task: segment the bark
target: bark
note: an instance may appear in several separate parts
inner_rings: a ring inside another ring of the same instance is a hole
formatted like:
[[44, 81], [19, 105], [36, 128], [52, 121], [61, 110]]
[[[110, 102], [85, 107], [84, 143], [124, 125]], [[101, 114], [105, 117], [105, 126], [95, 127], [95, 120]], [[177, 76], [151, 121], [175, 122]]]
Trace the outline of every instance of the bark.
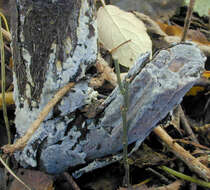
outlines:
[[[24, 149], [15, 154], [16, 159], [24, 166], [38, 167], [50, 173], [60, 173], [68, 168], [87, 163], [99, 158], [119, 152], [122, 148], [122, 121], [120, 111], [122, 103], [122, 97], [117, 87], [102, 104], [103, 110], [93, 118], [86, 118], [81, 110], [86, 106], [98, 102], [97, 92], [89, 86], [90, 75], [86, 72], [89, 67], [95, 63], [97, 55], [97, 30], [93, 2], [89, 0], [78, 0], [40, 1], [25, 0], [19, 1], [15, 0], [12, 6], [12, 28], [14, 59], [14, 79], [16, 110], [16, 117], [15, 121], [17, 132], [17, 137], [23, 136], [34, 120], [58, 89], [71, 81], [76, 83], [75, 87], [56, 105], [29, 141]], [[128, 114], [129, 128], [129, 144], [137, 141], [137, 146], [141, 143], [157, 124], [161, 120], [181, 101], [183, 96], [200, 76], [204, 66], [205, 58], [198, 48], [190, 44], [181, 44], [161, 51], [144, 67], [149, 54], [142, 56], [134, 67], [129, 72], [126, 79], [130, 81], [129, 89], [130, 101]]]

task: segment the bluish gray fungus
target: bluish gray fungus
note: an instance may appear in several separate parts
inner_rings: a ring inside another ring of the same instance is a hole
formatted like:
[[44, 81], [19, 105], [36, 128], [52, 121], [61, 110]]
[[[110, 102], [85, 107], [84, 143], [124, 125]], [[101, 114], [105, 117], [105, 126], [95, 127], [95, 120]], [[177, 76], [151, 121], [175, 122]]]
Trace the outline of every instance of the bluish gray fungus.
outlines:
[[[150, 133], [159, 121], [163, 119], [173, 108], [181, 102], [183, 97], [186, 93], [193, 85], [200, 76], [204, 69], [204, 63], [206, 59], [199, 49], [193, 45], [187, 44], [178, 44], [168, 49], [160, 51], [150, 62], [144, 64], [148, 55], [143, 55], [128, 73], [127, 77], [130, 81], [129, 88], [129, 107], [127, 119], [129, 123], [128, 140], [129, 144], [136, 142], [138, 146]], [[117, 86], [104, 102], [105, 107], [104, 112], [96, 123], [94, 119], [85, 121], [82, 128], [78, 128], [72, 125], [66, 136], [64, 132], [71, 118], [66, 117], [68, 113], [73, 111], [83, 105], [82, 103], [71, 109], [74, 104], [69, 104], [71, 111], [67, 111], [56, 118], [49, 119], [43, 123], [41, 127], [33, 136], [24, 149], [22, 153], [18, 155], [20, 159], [29, 165], [34, 166], [33, 161], [36, 165], [36, 149], [28, 156], [26, 151], [31, 150], [32, 144], [35, 140], [47, 138], [42, 147], [40, 161], [41, 166], [46, 172], [55, 174], [59, 173], [71, 167], [93, 161], [93, 167], [97, 167], [94, 159], [103, 158], [109, 155], [116, 155], [122, 148], [122, 120], [120, 110], [123, 100]], [[80, 89], [85, 87], [85, 85], [78, 85], [79, 89], [69, 93], [69, 97], [73, 93], [85, 100], [89, 94], [82, 94]], [[56, 126], [57, 133], [51, 133]], [[82, 132], [86, 127], [85, 134]], [[64, 99], [67, 101], [68, 96]], [[90, 167], [86, 170], [90, 171]]]

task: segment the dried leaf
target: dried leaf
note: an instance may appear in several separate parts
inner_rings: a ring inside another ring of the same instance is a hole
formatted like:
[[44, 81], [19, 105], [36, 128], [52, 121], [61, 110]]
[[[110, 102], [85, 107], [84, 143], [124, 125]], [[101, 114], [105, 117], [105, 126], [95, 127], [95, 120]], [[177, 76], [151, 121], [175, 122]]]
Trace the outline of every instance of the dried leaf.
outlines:
[[[210, 45], [210, 43], [205, 36], [205, 35], [198, 30], [194, 30], [190, 29], [191, 30], [188, 30], [187, 36], [187, 40], [189, 40], [205, 45]], [[183, 28], [177, 25], [169, 25], [159, 22], [157, 22], [160, 27], [167, 35], [171, 36], [175, 36], [180, 37], [182, 36]]]
[[[50, 176], [45, 174], [45, 173], [38, 171], [33, 170], [19, 169], [18, 173], [17, 171], [17, 176], [20, 178], [33, 189], [36, 190], [53, 190], [53, 181]], [[21, 183], [16, 180], [14, 180], [11, 185], [9, 190], [24, 190], [26, 189]]]
[[97, 20], [98, 24], [99, 40], [104, 46], [105, 49], [111, 51], [113, 58], [118, 60], [123, 66], [130, 68], [139, 56], [141, 54], [147, 52], [152, 52], [152, 43], [149, 36], [146, 32], [146, 29], [142, 21], [139, 20], [131, 13], [126, 12], [112, 5], [107, 5], [109, 6], [101, 7], [98, 11], [98, 15]]
[[210, 77], [210, 71], [204, 71], [202, 75], [203, 77], [209, 79]]
[[199, 86], [195, 86], [191, 88], [190, 91], [187, 92], [186, 96], [195, 96], [200, 92], [204, 91], [206, 89], [203, 87]]
[[[188, 93], [185, 95], [190, 96], [195, 96], [199, 93], [205, 91], [205, 88], [202, 86], [196, 86], [192, 87]], [[210, 77], [210, 71], [204, 71], [202, 75], [203, 78], [209, 79]]]
[[[151, 36], [153, 43], [153, 48], [156, 49], [163, 49], [168, 47], [175, 43], [179, 43], [180, 41], [180, 37], [178, 36], [170, 36], [168, 35], [164, 32], [168, 26], [162, 23], [163, 24], [158, 24], [149, 17], [140, 13], [136, 12], [133, 12], [136, 17], [142, 20], [147, 28], [148, 33], [152, 34]], [[210, 42], [205, 40], [205, 43], [203, 40], [203, 34], [202, 37], [199, 37], [200, 41], [196, 40], [198, 39], [198, 37], [194, 38], [197, 39], [194, 41], [201, 51], [208, 57], [210, 56]], [[180, 36], [180, 31], [177, 31], [180, 29], [176, 29], [178, 30], [174, 32], [177, 32]], [[195, 33], [197, 32], [196, 30]], [[162, 27], [162, 31], [161, 29]], [[198, 33], [200, 33], [199, 31]]]

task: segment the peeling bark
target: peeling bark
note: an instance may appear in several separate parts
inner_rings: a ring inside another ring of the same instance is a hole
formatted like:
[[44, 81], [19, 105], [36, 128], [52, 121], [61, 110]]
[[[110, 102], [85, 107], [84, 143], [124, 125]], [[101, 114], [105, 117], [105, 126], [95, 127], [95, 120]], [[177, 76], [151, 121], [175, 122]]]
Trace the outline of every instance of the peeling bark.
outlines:
[[[97, 54], [97, 31], [93, 5], [91, 0], [78, 1], [74, 0], [58, 0], [38, 1], [26, 0], [20, 1], [16, 0], [13, 6], [13, 28], [14, 74], [14, 79], [16, 110], [16, 117], [15, 122], [17, 130], [17, 137], [22, 136], [43, 108], [58, 89], [71, 81], [76, 82], [75, 86], [49, 114], [23, 150], [15, 154], [16, 159], [24, 166], [38, 167], [50, 173], [59, 173], [70, 167], [90, 162], [105, 156], [118, 153], [122, 148], [122, 121], [120, 111], [122, 103], [122, 97], [117, 87], [102, 104], [104, 109], [95, 118], [87, 119], [81, 112], [85, 105], [91, 104], [97, 100], [97, 93], [89, 85], [89, 80], [85, 72], [89, 66], [95, 63]], [[204, 66], [205, 58], [198, 48], [190, 44], [180, 44], [168, 49], [160, 51], [151, 62], [147, 61], [149, 54], [142, 56], [128, 73], [127, 78], [130, 82], [129, 88], [130, 100], [128, 115], [129, 127], [129, 144], [137, 141], [137, 146], [146, 138], [159, 121], [163, 119], [174, 107], [181, 102], [183, 96], [200, 76]]]

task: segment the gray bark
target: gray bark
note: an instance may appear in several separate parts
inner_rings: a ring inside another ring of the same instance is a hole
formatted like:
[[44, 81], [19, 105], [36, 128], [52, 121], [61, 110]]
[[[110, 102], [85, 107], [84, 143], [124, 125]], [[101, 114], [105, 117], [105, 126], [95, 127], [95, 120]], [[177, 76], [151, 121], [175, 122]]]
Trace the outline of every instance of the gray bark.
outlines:
[[[72, 0], [46, 1], [16, 0], [13, 6], [12, 25], [13, 29], [14, 73], [14, 81], [16, 109], [16, 117], [15, 121], [17, 132], [17, 138], [23, 135], [46, 104], [59, 88], [71, 81], [76, 82], [76, 86], [53, 109], [29, 141], [25, 148], [15, 154], [16, 159], [24, 166], [38, 167], [52, 174], [60, 173], [70, 167], [87, 163], [112, 154], [117, 154], [122, 148], [122, 121], [120, 111], [122, 103], [122, 97], [117, 87], [102, 104], [104, 109], [95, 118], [89, 119], [83, 116], [81, 109], [86, 105], [90, 105], [93, 101], [97, 101], [97, 92], [89, 86], [89, 76], [85, 74], [86, 69], [95, 63], [97, 55], [97, 30], [93, 4], [91, 0]], [[181, 102], [183, 96], [193, 85], [195, 81], [199, 78], [204, 66], [205, 58], [198, 48], [190, 44], [180, 44], [165, 50], [160, 51], [154, 58], [143, 67], [149, 56], [147, 54], [141, 57], [129, 72], [127, 77], [130, 81], [129, 89], [130, 99], [128, 114], [129, 127], [128, 138], [129, 144], [137, 141], [139, 145], [149, 134], [158, 122], [164, 118], [175, 106]]]

